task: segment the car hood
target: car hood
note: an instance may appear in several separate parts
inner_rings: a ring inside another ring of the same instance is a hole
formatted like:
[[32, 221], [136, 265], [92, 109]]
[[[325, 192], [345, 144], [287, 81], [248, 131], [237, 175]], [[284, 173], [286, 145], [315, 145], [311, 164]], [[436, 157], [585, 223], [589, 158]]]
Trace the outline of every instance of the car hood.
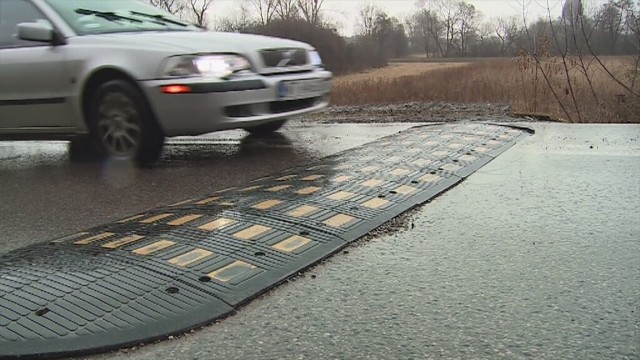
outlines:
[[164, 51], [175, 51], [176, 54], [187, 53], [219, 52], [240, 53], [250, 53], [261, 49], [282, 48], [298, 48], [313, 49], [309, 44], [291, 40], [258, 35], [202, 31], [177, 31], [175, 32], [147, 32], [106, 34], [86, 36], [87, 40], [90, 36], [92, 42], [101, 41], [121, 45], [129, 45], [137, 47], [152, 48]]

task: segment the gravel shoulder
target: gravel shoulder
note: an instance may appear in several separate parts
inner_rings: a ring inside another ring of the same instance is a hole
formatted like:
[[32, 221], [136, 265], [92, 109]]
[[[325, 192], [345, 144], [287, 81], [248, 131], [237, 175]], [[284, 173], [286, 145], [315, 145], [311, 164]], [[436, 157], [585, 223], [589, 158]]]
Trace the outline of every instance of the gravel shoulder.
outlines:
[[457, 103], [428, 102], [424, 103], [413, 102], [411, 103], [376, 105], [341, 106], [331, 106], [321, 112], [304, 116], [298, 119], [302, 122], [308, 122], [329, 124], [334, 123], [368, 123], [447, 122], [466, 120], [471, 121], [529, 122], [539, 120], [536, 116], [513, 115], [509, 105], [503, 104], [479, 104]]

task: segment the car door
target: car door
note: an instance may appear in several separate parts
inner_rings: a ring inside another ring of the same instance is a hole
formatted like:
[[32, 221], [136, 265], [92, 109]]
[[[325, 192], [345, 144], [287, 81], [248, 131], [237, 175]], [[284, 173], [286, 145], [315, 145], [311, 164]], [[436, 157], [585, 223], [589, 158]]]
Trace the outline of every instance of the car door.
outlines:
[[0, 129], [4, 132], [65, 132], [74, 124], [71, 114], [72, 105], [69, 100], [72, 85], [65, 70], [65, 46], [53, 46], [51, 43], [22, 40], [17, 37], [17, 24], [25, 22], [49, 22], [45, 15], [29, 0], [0, 0]]

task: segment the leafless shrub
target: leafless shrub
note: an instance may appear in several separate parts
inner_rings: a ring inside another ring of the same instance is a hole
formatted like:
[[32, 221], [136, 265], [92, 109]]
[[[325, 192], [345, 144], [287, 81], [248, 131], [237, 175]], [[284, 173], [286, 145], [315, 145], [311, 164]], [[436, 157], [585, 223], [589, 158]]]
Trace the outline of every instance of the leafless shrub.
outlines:
[[[554, 101], [562, 111], [565, 118], [571, 122], [583, 122], [609, 115], [625, 115], [632, 121], [636, 121], [639, 115], [640, 93], [636, 88], [636, 77], [640, 55], [640, 34], [634, 25], [638, 21], [630, 0], [613, 0], [603, 5], [601, 10], [594, 15], [589, 24], [585, 21], [581, 0], [568, 0], [565, 4], [562, 19], [554, 20], [549, 13], [545, 30], [536, 43], [535, 36], [525, 24], [525, 30], [529, 42], [534, 42], [534, 51], [521, 50], [521, 63], [532, 63], [534, 71], [533, 80], [533, 112], [538, 107], [539, 73], [545, 81], [543, 89], [551, 92]], [[631, 63], [626, 63], [629, 67], [622, 69], [614, 69], [595, 49], [593, 34], [599, 24], [607, 23], [611, 25], [613, 20], [614, 25], [607, 28], [619, 35], [624, 30], [626, 39], [636, 39], [638, 50]], [[529, 68], [521, 65], [521, 85], [525, 87], [524, 76]], [[627, 19], [624, 29], [621, 24], [623, 18]], [[618, 110], [611, 111], [613, 105]], [[552, 47], [556, 55], [552, 56]], [[526, 98], [524, 93], [525, 103], [529, 103]]]

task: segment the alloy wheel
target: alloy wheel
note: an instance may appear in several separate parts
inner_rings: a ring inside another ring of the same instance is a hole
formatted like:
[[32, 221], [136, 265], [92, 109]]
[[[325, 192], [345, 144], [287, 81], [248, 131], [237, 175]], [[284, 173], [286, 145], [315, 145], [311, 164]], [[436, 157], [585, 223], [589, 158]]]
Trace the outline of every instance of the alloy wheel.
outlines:
[[117, 156], [131, 156], [135, 154], [140, 145], [141, 139], [141, 129], [142, 127], [140, 114], [134, 102], [129, 97], [122, 93], [114, 92], [109, 92], [100, 100], [98, 111], [98, 134], [101, 141], [106, 150], [111, 154]]

